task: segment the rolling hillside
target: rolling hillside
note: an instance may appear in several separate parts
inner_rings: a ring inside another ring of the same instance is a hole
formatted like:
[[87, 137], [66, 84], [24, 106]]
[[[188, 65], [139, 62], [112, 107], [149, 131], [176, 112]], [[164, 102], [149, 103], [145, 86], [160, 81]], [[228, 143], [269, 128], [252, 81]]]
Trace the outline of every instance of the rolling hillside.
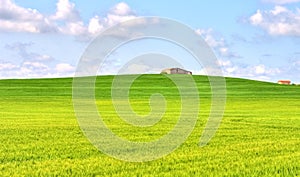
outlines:
[[[211, 97], [210, 85], [206, 76], [193, 76], [198, 86], [200, 101], [200, 114], [195, 128], [185, 143], [172, 153], [156, 161], [137, 163], [126, 162], [114, 159], [100, 152], [86, 139], [78, 125], [73, 108], [72, 97], [72, 78], [50, 79], [0, 80], [0, 176], [140, 176], [277, 176], [300, 176], [300, 86], [291, 86], [234, 78], [226, 78], [227, 92], [226, 110], [221, 125], [216, 134], [206, 147], [199, 148], [198, 143], [210, 111]], [[149, 105], [149, 99], [152, 93], [160, 93], [165, 96], [168, 104], [164, 117], [156, 126], [144, 128], [131, 126], [121, 121], [115, 112], [111, 100], [111, 86], [114, 76], [101, 76], [97, 77], [95, 93], [97, 106], [109, 128], [119, 136], [134, 141], [149, 141], [162, 136], [172, 129], [180, 112], [180, 95], [175, 85], [163, 75], [141, 75], [132, 85], [129, 93], [131, 106], [137, 114], [146, 115], [151, 109]], [[122, 81], [126, 82], [130, 76], [123, 75]], [[186, 77], [182, 75], [174, 75], [173, 77]]]

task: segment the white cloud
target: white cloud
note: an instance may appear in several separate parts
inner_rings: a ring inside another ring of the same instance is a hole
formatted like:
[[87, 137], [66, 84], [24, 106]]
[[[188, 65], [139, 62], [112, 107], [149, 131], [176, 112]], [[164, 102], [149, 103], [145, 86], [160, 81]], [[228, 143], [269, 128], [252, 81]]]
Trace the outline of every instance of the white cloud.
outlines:
[[18, 68], [18, 66], [14, 64], [10, 63], [6, 62], [8, 63], [0, 63], [0, 71], [12, 70]]
[[269, 3], [280, 4], [284, 4], [295, 3], [300, 2], [300, 0], [263, 0], [263, 2]]
[[[77, 36], [79, 35], [83, 35], [87, 34], [88, 30], [81, 18], [79, 12], [76, 8], [75, 4], [71, 2], [68, 0], [58, 0], [57, 4], [56, 5], [56, 13], [49, 18], [55, 21], [53, 21], [57, 26], [57, 30], [62, 33], [65, 34]], [[61, 23], [62, 21], [62, 25], [57, 25], [57, 24]]]
[[68, 0], [58, 0], [56, 6], [56, 10], [55, 14], [51, 15], [42, 14], [38, 10], [34, 9], [26, 8], [19, 6], [11, 0], [0, 0], [0, 30], [4, 31], [15, 32], [42, 33], [60, 33], [69, 35], [80, 36], [86, 36], [90, 37], [98, 33], [106, 27], [109, 27], [118, 23], [121, 22], [132, 19], [136, 17], [131, 9], [127, 4], [123, 2], [119, 3], [112, 7], [108, 14], [102, 17], [96, 15], [90, 19], [86, 25], [80, 17], [80, 12], [76, 9], [76, 5]]
[[52, 61], [55, 59], [49, 55], [43, 54], [42, 55], [34, 52], [30, 52], [26, 49], [29, 47], [35, 44], [31, 43], [22, 43], [18, 42], [20, 43], [15, 43], [8, 45], [5, 46], [5, 48], [6, 48], [13, 51], [17, 52], [20, 57], [24, 60], [37, 61]]
[[22, 66], [23, 68], [27, 68], [33, 70], [45, 70], [43, 71], [49, 70], [49, 67], [46, 65], [42, 63], [38, 62], [31, 62], [28, 61], [24, 62]]
[[100, 23], [100, 17], [96, 15], [95, 17], [94, 15], [94, 17], [90, 19], [88, 27], [88, 32], [92, 34], [96, 34], [100, 32], [102, 29], [103, 31], [104, 26], [103, 28], [103, 24]]
[[66, 63], [60, 63], [56, 65], [55, 70], [60, 73], [66, 73], [73, 72], [75, 71], [75, 67], [70, 64]]
[[17, 64], [10, 62], [4, 61], [0, 61], [0, 78], [34, 78], [55, 77], [59, 77], [74, 76], [75, 67], [71, 64], [67, 63], [61, 63], [50, 56], [46, 54], [41, 54], [33, 52], [28, 52], [30, 46], [31, 48], [34, 43], [13, 43], [5, 46], [6, 49], [11, 50], [17, 53], [22, 61], [21, 63]]
[[18, 6], [15, 4], [10, 0], [1, 0], [0, 3], [0, 14], [2, 18], [0, 19], [15, 19], [19, 21], [27, 21], [38, 20], [42, 20], [44, 16], [35, 9], [25, 8]]
[[76, 22], [81, 20], [78, 10], [75, 8], [75, 4], [70, 2], [68, 1], [70, 0], [59, 0], [56, 5], [57, 10], [54, 16], [52, 16], [52, 19], [59, 20], [65, 20], [69, 22]]
[[14, 63], [6, 62], [0, 63], [0, 79], [15, 78], [41, 78], [62, 77], [66, 77], [70, 76], [70, 77], [74, 76], [75, 67], [70, 64], [66, 63], [59, 63], [52, 67], [52, 66], [47, 65], [47, 63], [35, 62], [26, 61], [19, 65], [12, 64]]
[[260, 10], [257, 10], [256, 14], [252, 15], [250, 18], [250, 22], [254, 25], [258, 25], [263, 22], [263, 18], [262, 14]]
[[263, 74], [267, 71], [266, 70], [264, 65], [258, 65], [254, 67], [254, 70], [256, 74]]
[[92, 37], [96, 35], [104, 29], [108, 27], [112, 26], [121, 22], [122, 22], [133, 19], [137, 17], [126, 3], [122, 2], [117, 4], [113, 7], [111, 9], [107, 14], [107, 15], [101, 18], [100, 16], [96, 15], [90, 19], [88, 25], [84, 28], [86, 28], [86, 32], [88, 36], [92, 36]]
[[224, 40], [225, 39], [221, 38], [217, 40], [215, 38], [212, 33], [213, 33], [213, 30], [211, 29], [203, 30], [205, 29], [198, 29], [197, 28], [196, 33], [203, 37], [206, 43], [211, 47], [217, 47], [226, 45], [224, 44]]
[[41, 55], [36, 54], [35, 60], [40, 61], [50, 61], [54, 59], [50, 56], [45, 54]]
[[[136, 16], [129, 6], [123, 2], [117, 4], [109, 10], [107, 14], [103, 16], [95, 15], [86, 23], [81, 19], [79, 11], [76, 8], [75, 4], [68, 0], [58, 0], [56, 7], [56, 12], [53, 14], [41, 14], [38, 10], [34, 9], [25, 8], [18, 5], [12, 0], [0, 0], [0, 31], [36, 33], [57, 33], [88, 38], [93, 37], [104, 29], [110, 26], [123, 21], [135, 18]], [[0, 62], [0, 78], [21, 78], [44, 77], [74, 76], [75, 67], [69, 63], [61, 63], [49, 55], [45, 54], [41, 54], [28, 50], [34, 43], [14, 43], [5, 46], [5, 48], [16, 52], [22, 61], [22, 63], [16, 64], [9, 62]]]
[[[57, 24], [57, 30], [62, 33], [65, 34], [77, 36], [79, 35], [83, 35], [87, 34], [88, 30], [81, 18], [79, 12], [76, 8], [74, 3], [72, 3], [68, 0], [58, 0], [58, 2], [56, 5], [56, 11], [55, 15], [51, 16], [50, 19], [54, 20], [53, 23]], [[58, 25], [60, 21], [63, 21], [62, 25]]]
[[274, 15], [279, 15], [277, 14], [288, 12], [288, 9], [282, 6], [275, 6], [274, 10], [269, 11]]
[[46, 17], [35, 9], [25, 8], [19, 6], [15, 4], [10, 0], [1, 0], [0, 3], [0, 30], [7, 31], [21, 32], [40, 33], [47, 32], [51, 32], [55, 31], [55, 26], [52, 24], [50, 22]]
[[231, 66], [232, 65], [231, 61], [227, 60], [226, 61], [224, 60], [218, 60], [219, 64], [219, 65], [227, 67], [227, 66]]
[[113, 11], [111, 12], [117, 15], [124, 16], [132, 13], [132, 11], [130, 7], [125, 3], [123, 2], [121, 2], [119, 3], [113, 7], [111, 11]]
[[62, 27], [60, 27], [58, 28], [61, 33], [71, 35], [77, 36], [80, 35], [85, 35], [87, 32], [87, 30], [83, 23], [84, 22], [79, 21], [77, 22], [70, 22], [66, 23], [66, 25]]
[[275, 6], [273, 10], [263, 11], [259, 10], [249, 18], [249, 20], [252, 25], [260, 27], [268, 32], [269, 34], [274, 35], [285, 35], [296, 36], [300, 36], [300, 10], [298, 9], [295, 11], [290, 10], [285, 7], [281, 6]]
[[46, 75], [50, 72], [50, 68], [46, 65], [42, 63], [36, 62], [31, 62], [27, 61], [20, 65], [16, 65], [11, 63], [4, 63], [5, 69], [1, 70], [0, 68], [0, 78], [25, 78], [40, 77], [41, 75], [45, 76]]
[[14, 73], [15, 77], [27, 78], [25, 77], [39, 77], [39, 76], [48, 74], [50, 72], [50, 68], [46, 65], [42, 63], [38, 62], [31, 62], [27, 61], [22, 64], [22, 65], [15, 69], [11, 71], [12, 73], [11, 72], [12, 76]]
[[132, 15], [120, 16], [121, 15], [112, 14], [108, 14], [106, 18], [104, 20], [107, 26], [111, 26], [116, 24], [120, 22], [124, 22], [124, 21], [133, 19], [137, 16]]
[[230, 51], [229, 46], [226, 42], [224, 38], [219, 35], [215, 34], [213, 30], [211, 29], [206, 29], [208, 30], [202, 29], [197, 29], [195, 32], [201, 36], [205, 41], [216, 53], [218, 55], [221, 57], [231, 57], [236, 58], [234, 57], [239, 57], [239, 56]]
[[136, 18], [136, 17], [131, 9], [126, 3], [122, 2], [117, 4], [110, 10], [110, 11], [104, 19], [105, 25], [110, 26], [111, 26], [124, 21], [129, 20]]
[[239, 64], [235, 64], [228, 60], [219, 60], [220, 65], [222, 68], [225, 77], [226, 76], [233, 77], [246, 78], [258, 80], [270, 81], [273, 77], [279, 78], [281, 74], [282, 74], [284, 70], [281, 68], [275, 68], [267, 67], [267, 66], [263, 64], [253, 65], [247, 65], [247, 66]]

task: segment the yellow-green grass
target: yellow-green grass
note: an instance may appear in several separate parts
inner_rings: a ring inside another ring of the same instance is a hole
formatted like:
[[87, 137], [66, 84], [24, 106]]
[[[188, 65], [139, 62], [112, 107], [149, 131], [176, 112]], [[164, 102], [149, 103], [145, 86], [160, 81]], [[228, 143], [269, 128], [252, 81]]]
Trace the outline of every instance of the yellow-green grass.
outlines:
[[[300, 86], [288, 86], [242, 79], [226, 78], [227, 86], [227, 100], [225, 113], [221, 125], [213, 139], [205, 147], [199, 148], [198, 143], [209, 114], [211, 93], [207, 76], [193, 76], [199, 88], [201, 105], [199, 117], [195, 128], [185, 143], [172, 153], [156, 161], [137, 163], [126, 162], [114, 159], [98, 151], [87, 139], [82, 132], [77, 122], [72, 103], [72, 78], [54, 79], [0, 80], [0, 176], [141, 176], [296, 176], [300, 174]], [[110, 88], [114, 76], [102, 76], [97, 78], [96, 89], [96, 102], [106, 124], [119, 136], [134, 141], [149, 141], [160, 137], [173, 128], [180, 112], [180, 98], [175, 85], [163, 75], [142, 75], [133, 83], [130, 93], [130, 101], [134, 110], [141, 115], [145, 115], [150, 112], [149, 101], [149, 96], [154, 93], [160, 93], [164, 95], [167, 101], [167, 112], [161, 121], [152, 127], [144, 128], [131, 126], [121, 121], [115, 112], [111, 101]], [[181, 75], [175, 75], [171, 77], [186, 77]], [[125, 82], [129, 76], [122, 76]]]

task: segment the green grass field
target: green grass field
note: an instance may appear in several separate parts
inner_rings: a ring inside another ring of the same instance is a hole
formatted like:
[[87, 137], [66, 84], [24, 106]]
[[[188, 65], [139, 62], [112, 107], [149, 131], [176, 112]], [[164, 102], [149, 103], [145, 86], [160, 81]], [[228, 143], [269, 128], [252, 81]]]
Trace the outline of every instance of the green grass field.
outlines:
[[[0, 176], [300, 176], [300, 86], [288, 86], [242, 79], [226, 78], [227, 86], [227, 100], [225, 113], [221, 125], [213, 139], [205, 147], [199, 148], [198, 143], [209, 114], [211, 93], [207, 76], [193, 76], [199, 88], [201, 103], [199, 117], [195, 128], [185, 143], [172, 153], [158, 160], [140, 163], [124, 162], [110, 157], [97, 150], [87, 139], [82, 132], [77, 122], [73, 108], [72, 99], [72, 78], [54, 79], [0, 80]], [[168, 132], [176, 123], [180, 108], [179, 95], [175, 85], [163, 75], [142, 75], [133, 83], [130, 93], [130, 101], [136, 114], [145, 115], [151, 110], [148, 104], [150, 94], [159, 93], [164, 95], [168, 102], [167, 112], [161, 121], [153, 127], [143, 128], [133, 127], [119, 120], [113, 108], [110, 93], [110, 87], [114, 76], [102, 76], [97, 78], [96, 96], [98, 108], [103, 114], [105, 122], [118, 136], [135, 141], [148, 141], [158, 138]], [[172, 77], [186, 77], [181, 75], [175, 75]], [[123, 76], [125, 81], [128, 76]]]

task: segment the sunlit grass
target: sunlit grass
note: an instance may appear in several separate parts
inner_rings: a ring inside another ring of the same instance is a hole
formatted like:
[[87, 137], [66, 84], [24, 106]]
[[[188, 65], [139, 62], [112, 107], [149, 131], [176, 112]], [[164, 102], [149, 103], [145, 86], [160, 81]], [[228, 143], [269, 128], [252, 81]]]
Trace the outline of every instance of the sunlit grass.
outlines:
[[[98, 151], [85, 137], [79, 127], [73, 110], [72, 99], [72, 79], [1, 80], [0, 86], [0, 176], [139, 176], [277, 176], [300, 176], [300, 86], [286, 86], [268, 83], [239, 79], [227, 78], [227, 102], [224, 117], [216, 135], [205, 147], [199, 149], [198, 144], [210, 110], [210, 88], [207, 78], [203, 76], [194, 76], [199, 88], [201, 102], [199, 118], [194, 130], [185, 143], [169, 155], [155, 161], [140, 163], [130, 163], [114, 159]], [[130, 102], [134, 111], [140, 115], [146, 115], [150, 112], [149, 101], [151, 94], [158, 92], [165, 96], [168, 103], [167, 112], [160, 122], [151, 127], [144, 128], [132, 126], [121, 120], [114, 110], [110, 95], [110, 86], [113, 76], [102, 76], [97, 79], [96, 102], [106, 124], [119, 136], [134, 141], [148, 141], [158, 138], [168, 132], [176, 123], [180, 112], [178, 91], [175, 86], [161, 75], [144, 75], [134, 82], [130, 95]], [[126, 80], [126, 76], [122, 76]]]

